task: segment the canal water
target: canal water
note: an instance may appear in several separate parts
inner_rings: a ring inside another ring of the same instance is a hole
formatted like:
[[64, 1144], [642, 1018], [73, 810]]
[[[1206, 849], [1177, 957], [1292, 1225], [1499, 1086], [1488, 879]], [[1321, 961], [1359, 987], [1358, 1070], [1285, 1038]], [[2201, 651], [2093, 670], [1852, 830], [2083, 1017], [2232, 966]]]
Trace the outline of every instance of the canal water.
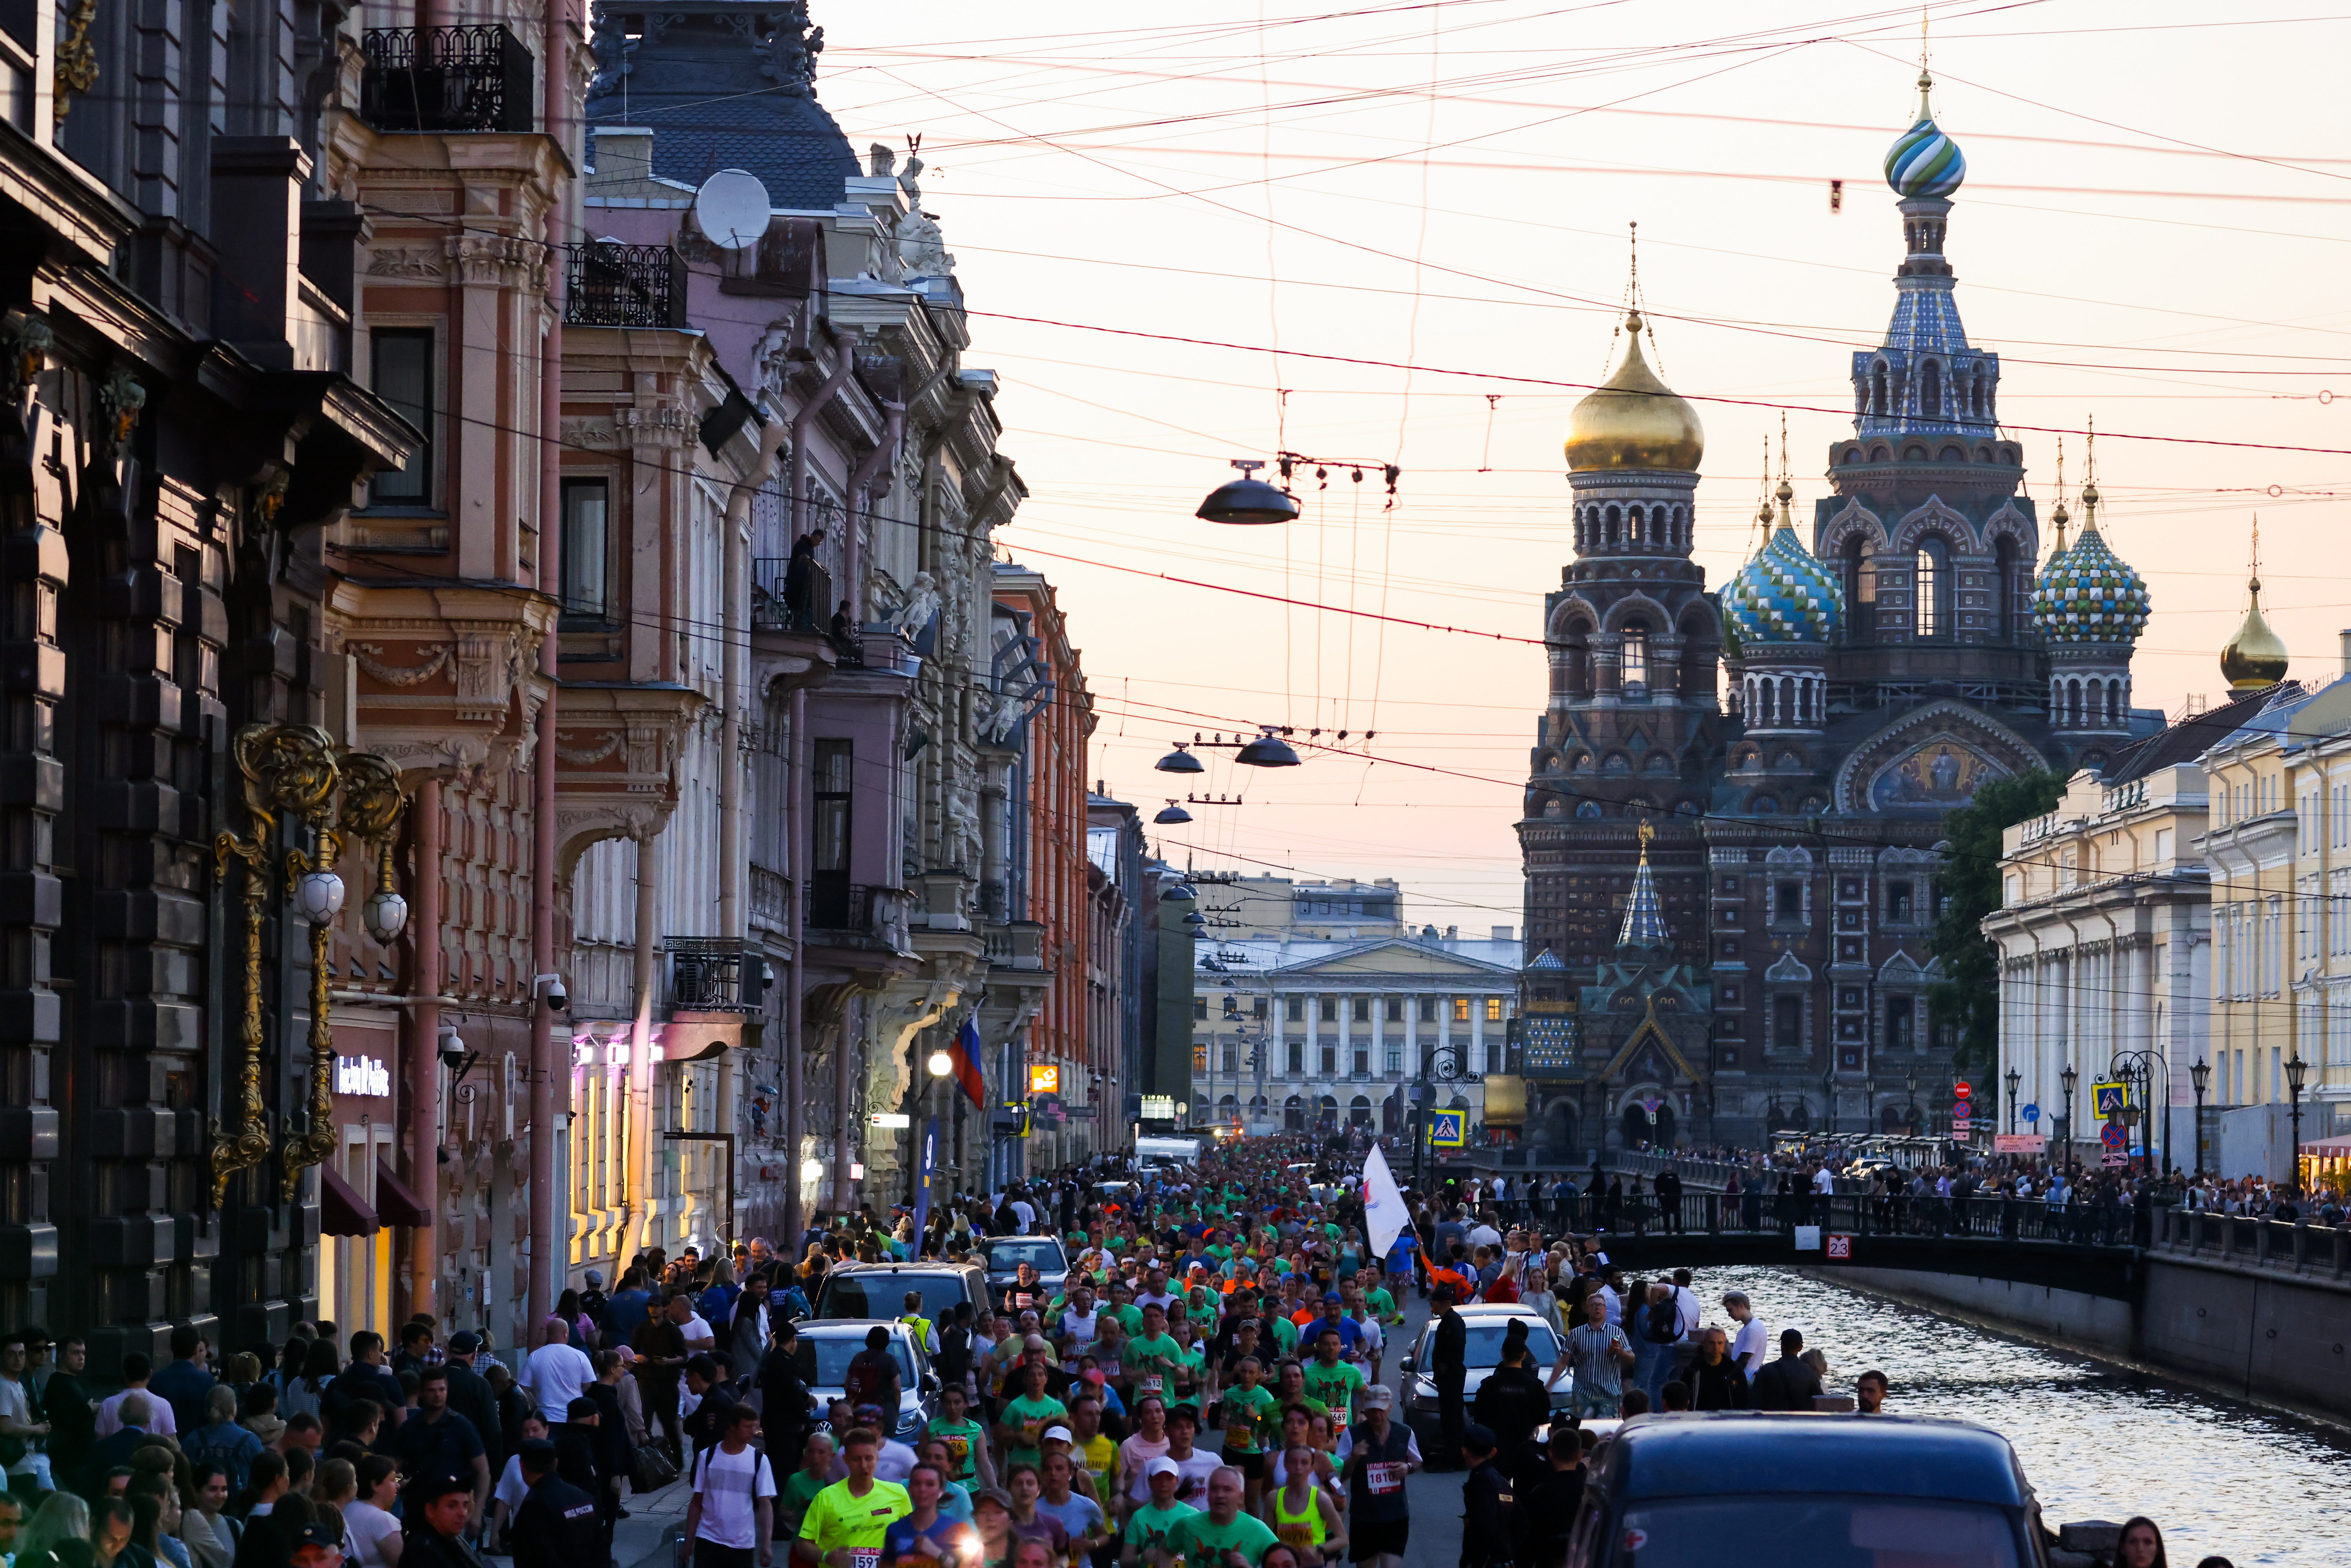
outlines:
[[2239, 1568], [2263, 1563], [2338, 1567], [2351, 1561], [2351, 1435], [2255, 1406], [2220, 1398], [1780, 1269], [1704, 1270], [1696, 1281], [1711, 1322], [1723, 1320], [1717, 1303], [1726, 1290], [1749, 1293], [1775, 1345], [1781, 1330], [1795, 1327], [1830, 1360], [1832, 1390], [1847, 1393], [1855, 1375], [1876, 1367], [1891, 1379], [1893, 1412], [1960, 1417], [2001, 1430], [2013, 1444], [2049, 1522], [2146, 1514], [2162, 1526], [2171, 1568], [2193, 1568], [2206, 1554], [2222, 1554]]

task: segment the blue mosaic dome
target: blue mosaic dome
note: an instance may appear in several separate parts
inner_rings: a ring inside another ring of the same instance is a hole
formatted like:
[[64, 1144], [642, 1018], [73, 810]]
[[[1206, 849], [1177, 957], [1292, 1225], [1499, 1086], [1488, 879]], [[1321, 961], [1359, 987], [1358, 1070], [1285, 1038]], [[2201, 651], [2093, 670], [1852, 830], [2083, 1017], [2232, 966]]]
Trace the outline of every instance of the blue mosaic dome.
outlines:
[[1883, 165], [1888, 185], [1904, 198], [1945, 198], [1959, 189], [1966, 172], [1965, 161], [1956, 142], [1939, 130], [1931, 118], [1923, 116], [1891, 145]]
[[1841, 622], [1844, 608], [1842, 587], [1835, 575], [1804, 547], [1791, 526], [1782, 521], [1764, 548], [1735, 574], [1721, 594], [1726, 616], [1740, 647], [1789, 643], [1827, 643]]
[[2134, 643], [2147, 623], [2150, 601], [2144, 579], [2111, 551], [2093, 521], [2073, 547], [2053, 557], [2037, 580], [2032, 615], [2044, 638], [2053, 643]]

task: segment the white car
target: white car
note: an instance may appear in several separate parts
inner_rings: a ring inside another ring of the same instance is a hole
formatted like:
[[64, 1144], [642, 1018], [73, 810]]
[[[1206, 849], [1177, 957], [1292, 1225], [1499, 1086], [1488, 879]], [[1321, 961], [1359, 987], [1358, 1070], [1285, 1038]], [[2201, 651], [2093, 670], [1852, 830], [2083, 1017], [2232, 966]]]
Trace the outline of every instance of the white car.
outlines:
[[897, 1321], [840, 1319], [812, 1319], [801, 1321], [794, 1358], [801, 1378], [818, 1400], [817, 1420], [821, 1421], [831, 1402], [845, 1397], [844, 1376], [851, 1359], [864, 1348], [869, 1331], [879, 1326], [890, 1332], [889, 1352], [899, 1366], [900, 1406], [888, 1435], [910, 1444], [935, 1412], [938, 1381], [930, 1370], [927, 1357], [907, 1323]]
[[[1550, 1323], [1541, 1315], [1520, 1304], [1472, 1304], [1456, 1309], [1466, 1325], [1464, 1405], [1473, 1401], [1479, 1387], [1499, 1363], [1500, 1349], [1511, 1319], [1522, 1320], [1528, 1324], [1527, 1342], [1532, 1370], [1545, 1378], [1560, 1355], [1561, 1343]], [[1440, 1404], [1433, 1366], [1433, 1339], [1438, 1319], [1433, 1315], [1399, 1367], [1408, 1379], [1405, 1416], [1420, 1437], [1424, 1452], [1431, 1450], [1437, 1429]], [[1564, 1376], [1550, 1393], [1552, 1410], [1564, 1411], [1571, 1406], [1572, 1376]]]

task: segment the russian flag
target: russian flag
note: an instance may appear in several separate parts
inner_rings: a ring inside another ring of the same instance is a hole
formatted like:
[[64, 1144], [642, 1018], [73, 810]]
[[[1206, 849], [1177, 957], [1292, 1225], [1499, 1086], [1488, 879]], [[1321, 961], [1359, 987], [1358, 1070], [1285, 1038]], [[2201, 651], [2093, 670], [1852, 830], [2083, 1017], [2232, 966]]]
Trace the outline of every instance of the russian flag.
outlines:
[[967, 1018], [955, 1038], [949, 1051], [956, 1080], [975, 1108], [985, 1109], [987, 1104], [985, 1081], [979, 1063], [983, 1049], [975, 1015]]

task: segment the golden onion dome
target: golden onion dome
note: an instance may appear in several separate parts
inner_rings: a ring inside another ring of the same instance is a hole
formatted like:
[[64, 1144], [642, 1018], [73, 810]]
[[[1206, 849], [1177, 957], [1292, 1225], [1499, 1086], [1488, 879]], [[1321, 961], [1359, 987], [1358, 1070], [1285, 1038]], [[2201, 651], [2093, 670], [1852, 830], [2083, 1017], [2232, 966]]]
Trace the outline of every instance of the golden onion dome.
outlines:
[[1625, 323], [1629, 340], [1626, 353], [1613, 375], [1574, 406], [1564, 448], [1571, 472], [1588, 472], [1624, 469], [1696, 471], [1704, 452], [1704, 431], [1695, 409], [1663, 383], [1645, 361], [1641, 349], [1642, 319], [1636, 310], [1628, 313]]
[[2235, 637], [2223, 649], [2219, 663], [2232, 689], [2241, 691], [2261, 690], [2283, 681], [2289, 664], [2288, 649], [2264, 619], [2259, 604], [2260, 579], [2250, 579], [2251, 603], [2244, 621]]

